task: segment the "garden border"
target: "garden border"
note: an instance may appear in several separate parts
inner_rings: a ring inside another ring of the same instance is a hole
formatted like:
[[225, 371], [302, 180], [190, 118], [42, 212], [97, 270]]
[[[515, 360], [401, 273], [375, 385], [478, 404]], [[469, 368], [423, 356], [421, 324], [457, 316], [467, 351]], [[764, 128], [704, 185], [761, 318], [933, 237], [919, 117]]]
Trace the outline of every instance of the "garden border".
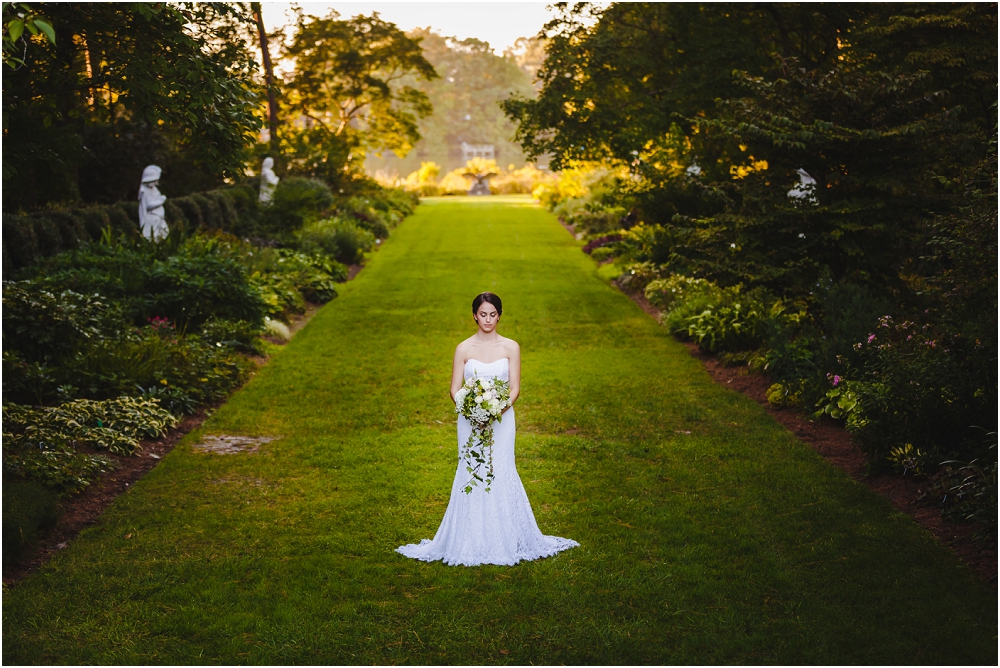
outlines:
[[[818, 420], [810, 420], [797, 409], [776, 407], [767, 401], [766, 393], [771, 381], [763, 374], [751, 374], [746, 367], [724, 367], [716, 355], [702, 351], [693, 342], [682, 342], [692, 356], [700, 360], [708, 373], [716, 383], [734, 391], [740, 392], [763, 407], [774, 419], [832, 464], [843, 470], [854, 479], [887, 498], [897, 509], [913, 518], [919, 525], [930, 532], [946, 547], [950, 550], [990, 588], [996, 591], [998, 582], [997, 549], [972, 538], [978, 528], [969, 522], [959, 524], [945, 520], [936, 506], [922, 504], [917, 500], [924, 486], [916, 484], [911, 489], [903, 476], [886, 473], [869, 475], [865, 457], [843, 425], [828, 417]], [[616, 280], [611, 282], [615, 287], [634, 302], [646, 313], [659, 322], [662, 312], [647, 301], [643, 294], [623, 289]], [[572, 229], [563, 223], [564, 227], [573, 234]]]
[[[977, 530], [976, 525], [946, 521], [937, 507], [920, 503], [918, 498], [923, 486], [916, 484], [911, 489], [903, 477], [890, 474], [869, 475], [865, 457], [843, 425], [830, 418], [810, 420], [797, 409], [776, 407], [767, 401], [766, 393], [771, 383], [765, 374], [751, 374], [745, 367], [724, 367], [715, 354], [702, 352], [694, 342], [682, 342], [692, 356], [700, 360], [708, 373], [716, 383], [743, 394], [763, 407], [773, 418], [824, 458], [859, 482], [885, 497], [900, 511], [907, 514], [951, 551], [991, 589], [996, 591], [998, 583], [997, 549], [972, 538]], [[611, 284], [638, 305], [643, 311], [659, 323], [662, 312], [651, 304], [642, 293], [624, 289], [616, 280]], [[576, 239], [575, 229], [559, 217], [561, 226]]]
[[[94, 525], [119, 496], [128, 492], [131, 487], [153, 469], [187, 434], [196, 429], [221, 406], [228, 401], [227, 397], [217, 403], [198, 410], [159, 439], [141, 441], [139, 450], [132, 456], [121, 456], [107, 452], [100, 453], [114, 460], [119, 466], [103, 476], [78, 494], [59, 500], [59, 518], [54, 527], [42, 533], [30, 556], [3, 568], [2, 582], [5, 587], [14, 586], [46, 563], [56, 552], [67, 547], [85, 528]], [[293, 317], [289, 330], [293, 335], [303, 328], [323, 305], [308, 304], [305, 313]], [[364, 265], [349, 265], [349, 281], [363, 269]], [[251, 357], [261, 367], [271, 361], [269, 357]], [[270, 342], [284, 344], [288, 342], [267, 338]]]

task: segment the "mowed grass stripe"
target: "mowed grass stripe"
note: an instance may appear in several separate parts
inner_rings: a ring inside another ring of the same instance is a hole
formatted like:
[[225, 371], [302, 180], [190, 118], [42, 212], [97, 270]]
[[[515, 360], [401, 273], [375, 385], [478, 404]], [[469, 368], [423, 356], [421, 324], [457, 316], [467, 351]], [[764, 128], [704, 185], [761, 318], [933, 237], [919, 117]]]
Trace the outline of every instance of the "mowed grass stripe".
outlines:
[[[713, 384], [698, 362], [632, 303], [600, 280], [592, 262], [552, 216], [523, 198], [429, 199], [399, 227], [362, 273], [241, 391], [204, 424], [202, 432], [281, 436], [253, 455], [211, 456], [191, 449], [194, 433], [51, 564], [4, 594], [4, 663], [785, 663], [996, 663], [995, 592], [984, 591], [940, 544], [882, 499], [825, 462], [748, 400]], [[501, 331], [522, 344], [524, 385], [518, 409], [518, 468], [543, 531], [576, 539], [582, 546], [549, 559], [510, 567], [455, 568], [411, 561], [392, 552], [397, 545], [433, 535], [447, 504], [457, 447], [448, 387], [453, 346], [472, 332], [470, 299], [487, 288], [505, 299]]]

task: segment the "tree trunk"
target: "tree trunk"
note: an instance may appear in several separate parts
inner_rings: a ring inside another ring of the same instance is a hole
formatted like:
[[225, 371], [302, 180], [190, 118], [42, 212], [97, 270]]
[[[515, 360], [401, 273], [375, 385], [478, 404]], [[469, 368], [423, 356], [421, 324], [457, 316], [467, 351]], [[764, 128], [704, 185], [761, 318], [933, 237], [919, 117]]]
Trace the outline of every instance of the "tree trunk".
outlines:
[[251, 10], [257, 26], [260, 46], [265, 73], [265, 78], [268, 100], [268, 118], [269, 140], [273, 159], [278, 163], [280, 146], [277, 135], [278, 115], [278, 107], [275, 95], [273, 69], [269, 49], [267, 33], [263, 22], [260, 2], [251, 2]]

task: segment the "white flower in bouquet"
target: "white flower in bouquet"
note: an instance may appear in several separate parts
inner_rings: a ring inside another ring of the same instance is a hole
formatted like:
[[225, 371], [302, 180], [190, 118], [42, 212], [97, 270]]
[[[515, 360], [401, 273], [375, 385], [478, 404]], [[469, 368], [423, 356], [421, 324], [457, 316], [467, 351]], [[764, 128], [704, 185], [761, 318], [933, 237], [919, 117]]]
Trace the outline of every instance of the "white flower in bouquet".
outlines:
[[493, 422], [501, 422], [502, 414], [509, 406], [510, 395], [508, 382], [497, 378], [483, 379], [474, 377], [466, 380], [463, 386], [455, 395], [456, 412], [466, 418], [473, 425], [469, 440], [463, 445], [461, 453], [466, 462], [466, 468], [471, 477], [463, 491], [468, 494], [480, 483], [484, 483], [485, 491], [489, 492], [494, 476], [492, 456], [493, 440]]

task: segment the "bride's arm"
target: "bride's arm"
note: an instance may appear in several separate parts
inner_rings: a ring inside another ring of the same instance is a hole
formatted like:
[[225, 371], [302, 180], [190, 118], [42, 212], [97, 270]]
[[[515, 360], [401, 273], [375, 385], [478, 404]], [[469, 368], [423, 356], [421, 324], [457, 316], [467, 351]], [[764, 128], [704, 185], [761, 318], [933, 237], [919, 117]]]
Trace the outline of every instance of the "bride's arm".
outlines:
[[520, 393], [521, 377], [521, 361], [520, 348], [516, 342], [511, 341], [511, 347], [508, 353], [509, 361], [509, 376], [510, 398], [510, 404], [512, 407]]
[[461, 389], [464, 383], [464, 373], [465, 355], [460, 344], [456, 349], [453, 364], [453, 371], [451, 383], [450, 394], [453, 401], [457, 392]]

